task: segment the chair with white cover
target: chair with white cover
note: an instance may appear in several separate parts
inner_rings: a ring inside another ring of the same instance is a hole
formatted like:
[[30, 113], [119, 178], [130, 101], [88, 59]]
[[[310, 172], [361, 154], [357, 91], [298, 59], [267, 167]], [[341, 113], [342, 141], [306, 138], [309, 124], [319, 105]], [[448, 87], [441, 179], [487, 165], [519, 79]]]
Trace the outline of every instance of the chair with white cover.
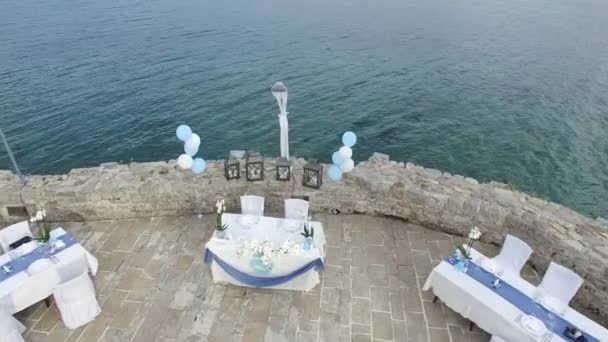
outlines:
[[581, 277], [573, 271], [563, 266], [553, 262], [551, 262], [541, 282], [537, 287], [535, 297], [542, 303], [559, 313], [564, 313], [568, 306], [570, 301], [575, 295], [583, 282], [583, 278]]
[[507, 341], [497, 336], [493, 335], [491, 338], [490, 342], [507, 342]]
[[505, 270], [504, 271], [512, 274], [518, 276], [520, 275], [521, 270], [529, 258], [533, 251], [529, 245], [517, 237], [511, 235], [507, 235], [502, 246], [501, 250], [497, 256], [492, 259]]
[[28, 221], [24, 221], [11, 225], [0, 230], [0, 245], [6, 254], [10, 249], [9, 245], [19, 240], [24, 237], [28, 236], [32, 238], [34, 237], [30, 229]]
[[26, 327], [13, 317], [0, 308], [0, 340], [4, 342], [24, 342], [22, 335], [26, 330]]
[[259, 216], [264, 216], [264, 197], [251, 195], [245, 195], [240, 197], [241, 207], [242, 214], [246, 215]]
[[60, 312], [62, 320], [68, 329], [75, 329], [92, 321], [101, 313], [101, 309], [96, 298], [94, 285], [88, 273], [86, 272], [56, 287], [53, 291], [53, 295], [57, 306]]
[[299, 199], [286, 199], [284, 204], [285, 208], [285, 218], [288, 219], [302, 220], [306, 220], [308, 216], [309, 206], [309, 202], [305, 200]]

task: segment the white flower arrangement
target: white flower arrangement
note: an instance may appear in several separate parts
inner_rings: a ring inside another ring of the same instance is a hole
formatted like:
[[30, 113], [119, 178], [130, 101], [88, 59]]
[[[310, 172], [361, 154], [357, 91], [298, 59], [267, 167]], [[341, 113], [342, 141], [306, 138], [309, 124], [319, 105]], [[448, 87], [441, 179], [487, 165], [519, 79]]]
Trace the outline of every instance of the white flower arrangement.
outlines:
[[471, 230], [468, 237], [472, 240], [477, 240], [480, 238], [481, 234], [481, 233], [480, 229], [476, 226], [474, 226]]
[[35, 216], [31, 217], [29, 221], [30, 222], [32, 223], [39, 222], [43, 221], [46, 216], [46, 211], [43, 209], [37, 211]]
[[216, 202], [216, 206], [215, 229], [221, 232], [225, 231], [228, 227], [227, 225], [223, 224], [222, 219], [223, 214], [226, 210], [225, 200], [224, 199], [220, 199]]
[[216, 202], [216, 214], [220, 214], [219, 215], [223, 214], [226, 210], [225, 200], [223, 199], [221, 199]]
[[267, 240], [262, 241], [253, 239], [255, 240], [248, 240], [242, 241], [240, 245], [237, 249], [237, 255], [240, 257], [246, 256], [259, 257], [263, 265], [271, 269], [273, 263], [273, 259], [281, 255], [298, 255], [301, 251], [301, 247], [298, 243], [287, 240], [278, 248], [274, 248], [271, 242]]

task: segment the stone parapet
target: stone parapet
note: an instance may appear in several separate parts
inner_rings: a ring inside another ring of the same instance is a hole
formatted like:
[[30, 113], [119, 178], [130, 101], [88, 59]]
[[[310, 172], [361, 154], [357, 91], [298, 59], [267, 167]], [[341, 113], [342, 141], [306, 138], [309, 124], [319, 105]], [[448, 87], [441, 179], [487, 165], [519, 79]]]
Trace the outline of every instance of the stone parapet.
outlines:
[[585, 278], [585, 282], [575, 299], [575, 305], [605, 324], [608, 320], [608, 233], [596, 222], [563, 206], [508, 189], [505, 184], [492, 182], [479, 184], [476, 180], [402, 162], [390, 161], [388, 156], [376, 153], [367, 161], [359, 163], [340, 183], [326, 181], [319, 191], [300, 186], [304, 159], [292, 159], [294, 179], [290, 182], [275, 181], [275, 159], [265, 159], [265, 180], [256, 182], [247, 182], [243, 174], [240, 180], [227, 181], [223, 175], [223, 161], [208, 161], [208, 168], [201, 176], [179, 169], [174, 161], [124, 164], [107, 163], [97, 167], [73, 170], [66, 175], [43, 175], [29, 176], [27, 185], [22, 188], [15, 174], [0, 170], [0, 225], [24, 219], [16, 216], [24, 203], [30, 213], [38, 207], [45, 207], [49, 220], [58, 222], [131, 218], [138, 217], [187, 215], [212, 212], [217, 198], [226, 198], [228, 211], [239, 211], [239, 196], [245, 194], [265, 195], [267, 206], [282, 211], [284, 199], [296, 195], [309, 196], [312, 210], [317, 212], [337, 209], [342, 212], [389, 216], [410, 221], [451, 234], [465, 236], [472, 225], [478, 225], [484, 233], [482, 240], [500, 245], [507, 233], [515, 235], [528, 242], [534, 250], [530, 263], [542, 273], [552, 260], [572, 269]]

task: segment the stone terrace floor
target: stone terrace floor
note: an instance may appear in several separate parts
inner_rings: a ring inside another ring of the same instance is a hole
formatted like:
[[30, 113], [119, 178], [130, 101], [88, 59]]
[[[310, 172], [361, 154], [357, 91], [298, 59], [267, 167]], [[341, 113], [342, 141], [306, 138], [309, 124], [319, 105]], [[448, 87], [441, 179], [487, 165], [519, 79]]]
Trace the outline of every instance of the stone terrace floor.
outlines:
[[[428, 274], [441, 257], [453, 249], [456, 239], [448, 235], [403, 222], [378, 217], [322, 214], [314, 217], [324, 223], [328, 244], [327, 266], [322, 276], [322, 283], [309, 293], [239, 287], [213, 284], [208, 266], [203, 263], [202, 250], [212, 231], [212, 217], [176, 217], [62, 224], [70, 231], [99, 259], [99, 271], [95, 279], [98, 298], [103, 310], [95, 321], [74, 331], [65, 329], [54, 304], [48, 309], [40, 303], [16, 315], [28, 328], [24, 338], [28, 341], [273, 341], [390, 341], [441, 342], [488, 341], [490, 336], [476, 328], [469, 333], [468, 322], [438, 302], [432, 303], [433, 295], [419, 290]], [[537, 283], [539, 278], [529, 267], [523, 272], [530, 281]], [[487, 255], [495, 255], [497, 248], [491, 246], [480, 246]]]

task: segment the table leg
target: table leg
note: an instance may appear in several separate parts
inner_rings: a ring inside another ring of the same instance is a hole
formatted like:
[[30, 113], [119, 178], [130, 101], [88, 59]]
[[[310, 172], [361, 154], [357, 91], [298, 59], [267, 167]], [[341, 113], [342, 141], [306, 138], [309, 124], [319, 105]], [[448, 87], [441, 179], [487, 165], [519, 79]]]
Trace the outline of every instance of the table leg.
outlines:
[[51, 297], [50, 296], [46, 298], [45, 297], [44, 302], [47, 308], [49, 308], [51, 305], [51, 299], [50, 299]]
[[469, 321], [469, 331], [472, 331], [475, 325], [476, 324], [472, 321]]
[[434, 298], [432, 302], [435, 303], [436, 303], [436, 302], [438, 298], [437, 296], [434, 296]]

